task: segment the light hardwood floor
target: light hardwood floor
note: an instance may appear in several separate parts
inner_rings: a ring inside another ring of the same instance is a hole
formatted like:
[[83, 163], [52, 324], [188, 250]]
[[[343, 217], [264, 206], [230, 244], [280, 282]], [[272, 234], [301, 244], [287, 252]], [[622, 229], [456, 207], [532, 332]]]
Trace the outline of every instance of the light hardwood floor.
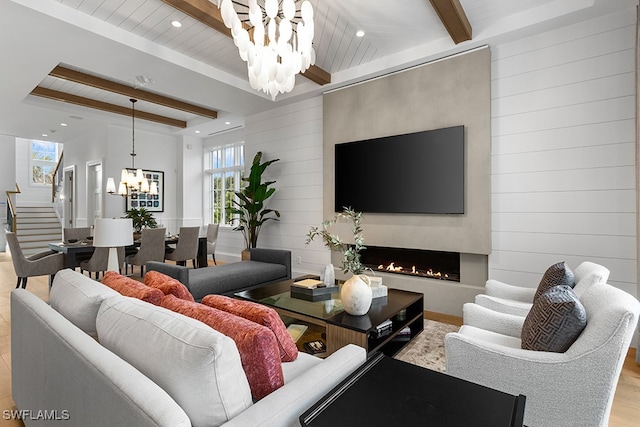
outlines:
[[[0, 253], [0, 356], [2, 360], [0, 364], [0, 426], [23, 426], [22, 421], [12, 420], [5, 420], [3, 416], [5, 410], [15, 409], [11, 393], [11, 376], [10, 369], [11, 365], [10, 340], [10, 293], [16, 284], [16, 278], [10, 257], [4, 253]], [[631, 349], [626, 359], [616, 392], [610, 419], [609, 427], [637, 427], [640, 423], [640, 368], [635, 361], [635, 349]], [[48, 300], [48, 277], [29, 278], [28, 289], [46, 301]], [[424, 317], [452, 324], [461, 324], [461, 318], [430, 312], [426, 312]]]

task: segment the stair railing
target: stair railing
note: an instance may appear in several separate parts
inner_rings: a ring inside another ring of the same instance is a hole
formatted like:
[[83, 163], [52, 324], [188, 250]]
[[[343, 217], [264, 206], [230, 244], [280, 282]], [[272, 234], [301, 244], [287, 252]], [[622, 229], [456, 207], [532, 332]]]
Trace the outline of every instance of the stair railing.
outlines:
[[56, 203], [56, 199], [60, 192], [62, 188], [64, 177], [61, 167], [63, 163], [64, 150], [60, 155], [57, 163], [52, 175], [51, 201]]
[[7, 223], [10, 231], [15, 233], [17, 230], [17, 213], [14, 202], [15, 195], [21, 193], [21, 190], [16, 182], [16, 190], [6, 190], [7, 200]]

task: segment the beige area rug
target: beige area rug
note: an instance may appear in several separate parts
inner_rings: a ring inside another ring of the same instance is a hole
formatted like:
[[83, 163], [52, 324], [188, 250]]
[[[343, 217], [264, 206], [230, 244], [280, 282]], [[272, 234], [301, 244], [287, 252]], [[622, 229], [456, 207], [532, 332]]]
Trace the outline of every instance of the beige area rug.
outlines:
[[460, 326], [451, 325], [435, 321], [424, 319], [424, 330], [413, 340], [394, 356], [394, 358], [400, 360], [419, 366], [442, 372], [445, 368], [445, 359], [444, 338], [447, 333], [457, 331]]

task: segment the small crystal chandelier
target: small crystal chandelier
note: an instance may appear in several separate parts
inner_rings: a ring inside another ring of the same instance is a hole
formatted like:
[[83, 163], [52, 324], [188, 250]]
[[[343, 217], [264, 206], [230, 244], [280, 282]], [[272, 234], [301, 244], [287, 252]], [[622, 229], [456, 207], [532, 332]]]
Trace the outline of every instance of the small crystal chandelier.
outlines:
[[[219, 0], [219, 6], [224, 23], [230, 29], [241, 58], [247, 62], [249, 82], [252, 88], [268, 93], [274, 101], [278, 93], [290, 92], [294, 87], [296, 74], [306, 71], [311, 65], [315, 64], [315, 51], [312, 45], [314, 34], [313, 11], [311, 3], [307, 0], [302, 1], [298, 18], [295, 0], [281, 0], [281, 10], [278, 0], [260, 0], [262, 4], [258, 4], [258, 0], [248, 0], [248, 5], [241, 4], [236, 0]], [[235, 10], [234, 5], [242, 9], [239, 13]], [[240, 19], [239, 14], [248, 18]]]
[[[135, 150], [135, 105], [136, 99], [130, 99], [132, 106], [132, 151], [130, 155], [132, 159], [132, 164], [131, 168], [123, 168], [121, 172], [121, 177], [118, 189], [118, 195], [126, 197], [132, 192], [147, 193], [154, 195], [158, 193], [157, 183], [154, 180], [150, 185], [148, 180], [144, 176], [142, 169], [135, 169], [135, 159], [136, 155]], [[113, 178], [108, 178], [107, 181], [106, 191], [111, 194], [115, 194], [115, 184]]]

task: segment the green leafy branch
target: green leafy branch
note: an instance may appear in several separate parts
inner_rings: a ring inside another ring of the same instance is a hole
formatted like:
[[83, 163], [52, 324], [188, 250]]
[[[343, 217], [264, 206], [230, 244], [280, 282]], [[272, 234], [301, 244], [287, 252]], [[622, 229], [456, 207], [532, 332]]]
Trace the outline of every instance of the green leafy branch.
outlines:
[[[361, 250], [366, 249], [364, 243], [363, 230], [361, 224], [362, 216], [362, 212], [357, 212], [349, 207], [344, 207], [342, 212], [337, 213], [333, 219], [324, 221], [319, 227], [311, 227], [306, 236], [306, 245], [310, 244], [316, 237], [322, 238], [325, 245], [332, 251], [343, 253], [342, 260], [342, 267], [343, 273], [361, 274], [366, 269], [361, 262]], [[354, 238], [354, 245], [343, 242], [339, 236], [330, 232], [328, 229], [340, 220], [353, 221], [352, 231]]]

